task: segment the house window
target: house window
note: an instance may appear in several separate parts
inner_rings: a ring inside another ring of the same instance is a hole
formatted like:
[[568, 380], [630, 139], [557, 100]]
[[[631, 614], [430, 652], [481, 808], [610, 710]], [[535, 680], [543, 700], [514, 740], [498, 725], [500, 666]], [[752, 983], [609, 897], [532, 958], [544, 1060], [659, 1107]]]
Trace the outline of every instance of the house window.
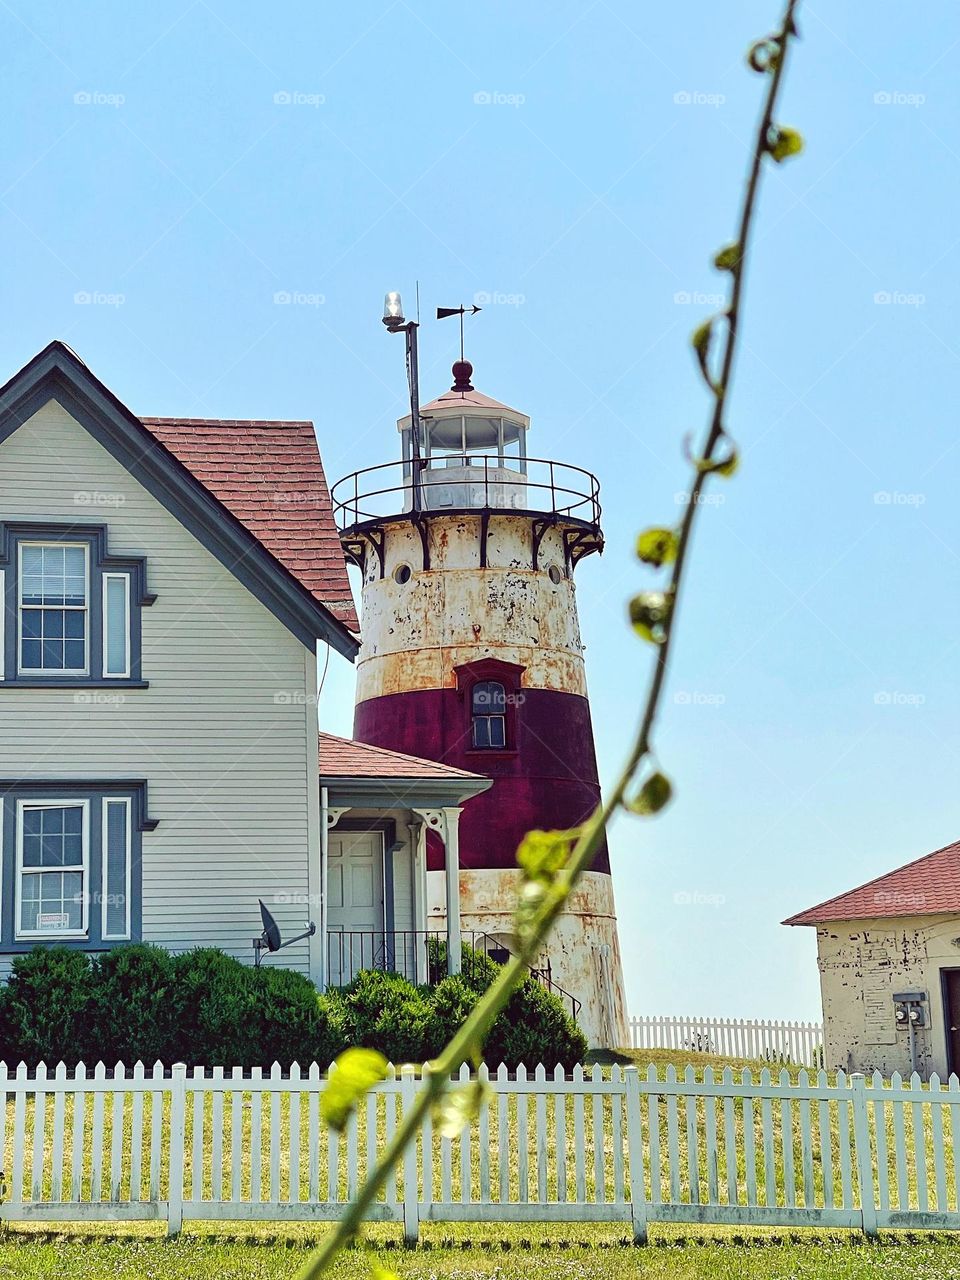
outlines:
[[109, 944], [138, 938], [140, 930], [140, 866], [141, 832], [157, 825], [145, 817], [145, 783], [45, 783], [20, 781], [0, 784], [0, 829], [2, 833], [2, 872], [0, 882], [0, 951], [19, 951], [43, 941], [97, 949]]
[[472, 746], [477, 749], [503, 749], [506, 745], [506, 692], [503, 684], [495, 681], [480, 681], [473, 685], [471, 696], [472, 728]]
[[16, 684], [67, 685], [130, 683], [142, 684], [140, 663], [141, 609], [156, 599], [146, 591], [144, 559], [108, 554], [106, 526], [9, 524], [0, 528], [0, 687]]
[[86, 675], [88, 668], [87, 660], [89, 573], [87, 544], [20, 542], [19, 548], [19, 670], [23, 673], [53, 672], [68, 675]]
[[17, 938], [82, 937], [87, 933], [89, 901], [89, 839], [88, 800], [18, 802], [17, 827], [17, 915], [16, 934]]

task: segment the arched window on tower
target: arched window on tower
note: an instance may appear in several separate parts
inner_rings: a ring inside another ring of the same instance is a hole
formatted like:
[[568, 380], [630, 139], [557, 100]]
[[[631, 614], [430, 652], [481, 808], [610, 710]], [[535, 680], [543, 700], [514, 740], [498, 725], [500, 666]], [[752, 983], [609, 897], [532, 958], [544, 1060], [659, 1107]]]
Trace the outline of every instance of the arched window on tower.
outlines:
[[471, 696], [472, 734], [472, 744], [475, 749], [502, 749], [506, 747], [506, 692], [503, 684], [495, 681], [480, 681], [473, 685]]

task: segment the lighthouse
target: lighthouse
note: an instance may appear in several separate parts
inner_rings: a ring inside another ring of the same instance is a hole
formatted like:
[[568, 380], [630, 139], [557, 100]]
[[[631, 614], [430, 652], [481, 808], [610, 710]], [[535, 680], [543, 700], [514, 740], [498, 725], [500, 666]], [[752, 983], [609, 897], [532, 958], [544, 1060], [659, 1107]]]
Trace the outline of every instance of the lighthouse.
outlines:
[[[575, 828], [596, 808], [600, 792], [576, 600], [576, 576], [583, 561], [602, 550], [599, 487], [593, 475], [575, 466], [530, 456], [530, 417], [476, 389], [471, 363], [462, 359], [453, 364], [451, 388], [420, 408], [412, 376], [411, 414], [398, 422], [401, 458], [348, 476], [333, 488], [343, 547], [362, 573], [362, 647], [358, 658], [354, 737], [361, 742], [449, 764], [494, 779], [490, 790], [470, 801], [461, 812], [459, 830], [459, 893], [462, 935], [479, 937], [493, 954], [514, 949], [513, 912], [520, 885], [515, 853], [527, 830]], [[556, 924], [537, 964], [539, 974], [564, 995], [593, 1046], [627, 1044], [621, 962], [609, 861], [604, 846]], [[427, 832], [428, 926], [439, 931], [446, 926], [443, 849]]]

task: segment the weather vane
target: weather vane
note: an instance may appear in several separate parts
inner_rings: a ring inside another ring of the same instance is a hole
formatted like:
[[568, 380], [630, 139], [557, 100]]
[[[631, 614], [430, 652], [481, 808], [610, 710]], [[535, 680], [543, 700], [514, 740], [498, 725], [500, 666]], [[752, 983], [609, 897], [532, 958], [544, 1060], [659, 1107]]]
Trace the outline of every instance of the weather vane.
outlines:
[[460, 359], [464, 361], [464, 314], [475, 314], [482, 309], [476, 305], [469, 307], [462, 305], [457, 308], [453, 308], [437, 307], [437, 320], [456, 315], [460, 316]]

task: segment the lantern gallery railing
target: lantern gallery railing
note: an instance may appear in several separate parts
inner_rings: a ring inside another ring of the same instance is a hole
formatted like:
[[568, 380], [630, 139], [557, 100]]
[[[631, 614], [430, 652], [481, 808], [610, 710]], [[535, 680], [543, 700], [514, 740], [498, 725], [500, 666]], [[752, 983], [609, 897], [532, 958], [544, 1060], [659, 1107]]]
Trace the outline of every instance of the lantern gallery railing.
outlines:
[[415, 511], [431, 514], [468, 510], [547, 514], [592, 527], [600, 524], [599, 484], [595, 476], [581, 468], [550, 460], [530, 458], [502, 460], [497, 456], [445, 454], [424, 459], [417, 470], [409, 461], [392, 462], [360, 470], [339, 480], [331, 489], [335, 516], [340, 531]]

